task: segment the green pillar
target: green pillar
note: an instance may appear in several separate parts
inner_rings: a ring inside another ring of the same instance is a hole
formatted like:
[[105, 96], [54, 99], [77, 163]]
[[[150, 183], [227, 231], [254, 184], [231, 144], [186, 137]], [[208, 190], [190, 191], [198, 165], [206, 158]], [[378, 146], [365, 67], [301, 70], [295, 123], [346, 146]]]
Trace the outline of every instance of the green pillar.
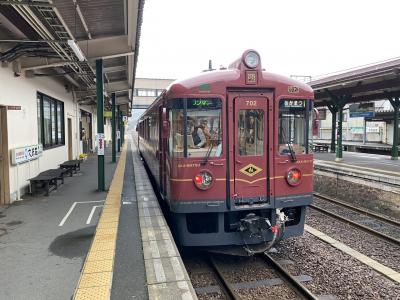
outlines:
[[335, 161], [342, 161], [343, 157], [343, 152], [342, 154], [343, 149], [342, 144], [342, 134], [343, 116], [343, 106], [340, 106], [338, 112], [338, 120], [337, 137], [337, 141], [336, 156]]
[[115, 163], [116, 161], [116, 121], [116, 117], [115, 108], [116, 110], [115, 103], [116, 97], [115, 93], [112, 93], [112, 133], [112, 162]]
[[331, 144], [330, 149], [331, 147], [331, 153], [335, 153], [336, 149], [336, 126], [337, 108], [333, 105], [328, 105], [328, 107], [331, 113], [332, 117], [331, 136]]
[[[117, 127], [121, 134], [120, 117], [120, 110], [118, 105], [117, 110]], [[121, 140], [120, 138], [118, 139], [117, 140], [117, 151], [120, 152], [121, 146]], [[121, 137], [121, 135], [119, 136]]]
[[122, 111], [120, 111], [120, 134], [121, 148], [123, 145], [123, 138], [124, 140], [123, 133], [123, 126], [124, 128], [123, 122], [123, 118]]
[[393, 98], [388, 98], [391, 103], [394, 109], [394, 120], [393, 139], [393, 143], [391, 153], [391, 159], [394, 160], [398, 160], [398, 155], [399, 135], [398, 131], [399, 123], [399, 119], [400, 115], [399, 114], [400, 104], [400, 100], [398, 96]]
[[[98, 144], [98, 191], [105, 191], [105, 185], [104, 162], [104, 152], [99, 151], [101, 148], [105, 148], [104, 141], [105, 143], [104, 134], [104, 102], [103, 79], [103, 60], [99, 58], [96, 62], [96, 83], [97, 105], [97, 124]], [[102, 137], [102, 139], [99, 138]], [[102, 143], [102, 145], [99, 144]]]

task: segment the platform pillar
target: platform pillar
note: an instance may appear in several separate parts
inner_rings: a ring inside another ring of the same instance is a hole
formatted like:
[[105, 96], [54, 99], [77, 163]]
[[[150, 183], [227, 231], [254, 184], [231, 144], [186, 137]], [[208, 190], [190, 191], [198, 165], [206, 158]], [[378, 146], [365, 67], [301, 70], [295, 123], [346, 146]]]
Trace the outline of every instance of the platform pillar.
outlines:
[[116, 97], [115, 93], [112, 93], [112, 110], [111, 108], [112, 114], [112, 154], [112, 162], [115, 163], [116, 161], [116, 142], [117, 144], [116, 137], [116, 115], [115, 108], [116, 110], [115, 103]]
[[[104, 101], [103, 78], [103, 60], [99, 58], [96, 62], [96, 85], [97, 107], [97, 131], [98, 137], [104, 134]], [[105, 176], [104, 167], [105, 169], [104, 160], [104, 154], [100, 154], [98, 150], [98, 191], [105, 191]], [[104, 139], [98, 139], [98, 143], [100, 140], [103, 144], [102, 147], [105, 147], [104, 143]], [[98, 148], [99, 148], [99, 143], [97, 144]]]
[[337, 135], [337, 139], [336, 156], [335, 161], [342, 161], [343, 159], [343, 149], [342, 145], [343, 135], [342, 136], [343, 130], [342, 126], [343, 124], [343, 106], [340, 106], [338, 112], [338, 122]]
[[399, 128], [398, 130], [399, 124], [399, 119], [400, 115], [399, 114], [400, 104], [400, 100], [398, 96], [394, 97], [388, 97], [389, 100], [394, 109], [394, 118], [393, 139], [393, 143], [391, 153], [391, 159], [394, 160], [398, 160], [398, 155], [399, 135]]
[[335, 153], [336, 143], [336, 126], [337, 108], [333, 105], [328, 105], [328, 107], [331, 113], [332, 117], [332, 124], [331, 129], [332, 127], [331, 136], [331, 145], [330, 147], [331, 153]]
[[363, 123], [363, 144], [366, 144], [367, 140], [367, 131], [366, 133], [367, 123], [366, 119], [364, 116]]
[[118, 105], [117, 110], [117, 127], [120, 133], [120, 137], [117, 140], [117, 151], [120, 152], [121, 150], [121, 135], [120, 118], [120, 109]]

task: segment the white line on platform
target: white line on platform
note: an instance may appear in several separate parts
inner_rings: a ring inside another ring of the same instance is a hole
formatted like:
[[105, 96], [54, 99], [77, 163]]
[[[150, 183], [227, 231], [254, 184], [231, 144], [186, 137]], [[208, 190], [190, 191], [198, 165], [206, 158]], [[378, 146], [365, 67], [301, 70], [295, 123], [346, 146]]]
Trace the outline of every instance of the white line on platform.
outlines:
[[61, 221], [59, 225], [57, 226], [63, 226], [69, 216], [70, 215], [77, 204], [94, 203], [100, 202], [104, 202], [106, 200], [99, 200], [97, 201], [89, 201], [75, 202], [72, 204], [69, 210], [62, 220]]
[[101, 207], [103, 207], [103, 205], [95, 205], [97, 206], [93, 206], [91, 211], [86, 222], [86, 224], [90, 224], [91, 220], [96, 209], [96, 208]]

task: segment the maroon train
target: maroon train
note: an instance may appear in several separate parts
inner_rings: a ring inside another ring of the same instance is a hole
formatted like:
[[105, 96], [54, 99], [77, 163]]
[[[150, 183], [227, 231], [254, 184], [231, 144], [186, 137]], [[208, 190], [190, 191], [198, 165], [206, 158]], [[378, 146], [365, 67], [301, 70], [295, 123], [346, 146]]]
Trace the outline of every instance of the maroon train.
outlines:
[[259, 54], [253, 50], [248, 50], [225, 70], [210, 71], [189, 79], [174, 82], [156, 100], [141, 117], [137, 126], [139, 149], [172, 216], [173, 231], [179, 244], [183, 246], [243, 246], [249, 254], [265, 251], [280, 239], [303, 234], [306, 206], [312, 201], [313, 181], [313, 156], [309, 151], [309, 141], [312, 137], [311, 115], [314, 95], [312, 89], [307, 85], [285, 77], [263, 71]]

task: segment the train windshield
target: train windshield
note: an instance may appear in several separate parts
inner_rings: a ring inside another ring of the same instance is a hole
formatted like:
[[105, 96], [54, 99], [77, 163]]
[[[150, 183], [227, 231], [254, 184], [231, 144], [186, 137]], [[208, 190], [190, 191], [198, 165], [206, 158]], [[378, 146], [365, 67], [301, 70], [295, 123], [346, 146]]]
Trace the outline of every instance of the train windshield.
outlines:
[[221, 103], [220, 99], [212, 98], [192, 98], [188, 99], [175, 99], [169, 102], [169, 118], [171, 126], [169, 141], [169, 151], [171, 156], [178, 157], [200, 157], [208, 159], [210, 157], [220, 157], [222, 153], [221, 126]]
[[282, 155], [291, 155], [292, 157], [296, 154], [301, 154], [308, 153], [308, 148], [309, 126], [308, 121], [310, 113], [307, 109], [308, 105], [308, 101], [304, 100], [285, 99], [279, 101], [279, 130], [278, 134], [279, 148], [279, 153]]

